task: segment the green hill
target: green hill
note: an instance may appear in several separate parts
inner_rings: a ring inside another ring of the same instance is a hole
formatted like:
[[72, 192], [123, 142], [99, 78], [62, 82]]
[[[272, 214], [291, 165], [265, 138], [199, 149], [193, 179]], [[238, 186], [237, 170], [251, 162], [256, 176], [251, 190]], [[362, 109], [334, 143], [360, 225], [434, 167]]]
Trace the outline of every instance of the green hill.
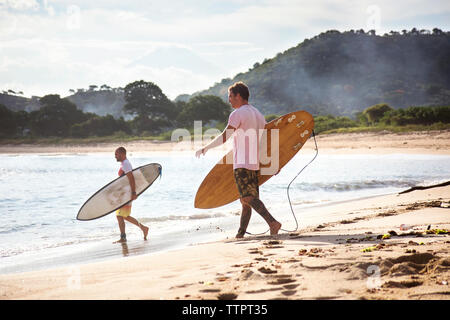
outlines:
[[386, 103], [396, 108], [403, 108], [415, 105], [448, 105], [450, 101], [450, 39], [450, 32], [444, 32], [438, 29], [432, 31], [411, 29], [411, 31], [393, 32], [380, 36], [371, 31], [366, 33], [362, 30], [345, 32], [327, 31], [311, 39], [307, 39], [295, 47], [261, 63], [255, 63], [254, 67], [247, 72], [238, 74], [232, 79], [227, 78], [204, 91], [197, 92], [192, 96], [209, 94], [219, 96], [227, 101], [227, 87], [236, 81], [243, 81], [249, 85], [251, 94], [250, 101], [266, 114], [275, 113], [279, 114], [296, 110], [299, 106], [315, 114], [327, 114], [352, 116], [370, 106], [380, 103]]

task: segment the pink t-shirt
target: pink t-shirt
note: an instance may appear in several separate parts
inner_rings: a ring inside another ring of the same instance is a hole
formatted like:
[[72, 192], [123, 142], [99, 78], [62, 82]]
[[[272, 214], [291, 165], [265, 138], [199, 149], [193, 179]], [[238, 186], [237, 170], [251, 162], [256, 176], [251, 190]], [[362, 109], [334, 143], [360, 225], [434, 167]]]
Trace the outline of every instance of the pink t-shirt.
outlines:
[[251, 170], [259, 170], [259, 144], [262, 133], [266, 123], [264, 116], [254, 107], [248, 104], [240, 107], [232, 112], [229, 117], [228, 124], [235, 128], [233, 144], [233, 169], [244, 168]]

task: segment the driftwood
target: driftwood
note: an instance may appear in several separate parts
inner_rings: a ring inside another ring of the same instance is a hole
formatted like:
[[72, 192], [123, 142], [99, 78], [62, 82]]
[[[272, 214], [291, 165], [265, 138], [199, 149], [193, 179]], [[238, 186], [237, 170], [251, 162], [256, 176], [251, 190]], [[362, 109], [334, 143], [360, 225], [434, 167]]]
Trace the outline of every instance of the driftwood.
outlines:
[[437, 187], [441, 187], [450, 185], [450, 181], [448, 181], [446, 182], [434, 185], [428, 186], [416, 186], [401, 192], [398, 194], [402, 194], [417, 190], [421, 190], [433, 188]]

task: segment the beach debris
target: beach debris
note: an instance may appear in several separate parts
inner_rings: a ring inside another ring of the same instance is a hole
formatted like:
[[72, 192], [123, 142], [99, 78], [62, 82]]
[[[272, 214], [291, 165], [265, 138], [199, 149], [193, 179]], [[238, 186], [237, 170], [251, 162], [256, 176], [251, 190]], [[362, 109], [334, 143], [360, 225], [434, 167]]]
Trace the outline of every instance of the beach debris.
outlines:
[[359, 250], [362, 252], [371, 252], [377, 250], [376, 246], [372, 246]]
[[389, 233], [385, 234], [381, 234], [377, 236], [377, 239], [386, 240], [384, 239], [389, 239], [391, 238], [391, 234]]
[[385, 245], [384, 243], [380, 243], [375, 246], [371, 246], [360, 250], [362, 252], [370, 252], [382, 249], [382, 248], [386, 246]]
[[400, 230], [402, 231], [406, 231], [412, 228], [410, 225], [405, 224], [401, 224], [400, 226]]
[[433, 229], [429, 230], [426, 230], [426, 234], [437, 234], [435, 235], [442, 234], [448, 234], [449, 232], [449, 230], [447, 229]]

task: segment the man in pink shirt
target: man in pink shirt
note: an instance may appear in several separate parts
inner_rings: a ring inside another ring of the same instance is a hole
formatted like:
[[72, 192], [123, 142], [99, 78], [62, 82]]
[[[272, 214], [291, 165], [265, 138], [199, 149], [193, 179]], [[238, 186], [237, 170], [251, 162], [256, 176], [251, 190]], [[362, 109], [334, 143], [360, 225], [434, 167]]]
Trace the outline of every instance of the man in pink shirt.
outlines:
[[240, 195], [240, 200], [242, 204], [242, 211], [240, 225], [236, 238], [242, 238], [245, 234], [251, 215], [252, 208], [256, 210], [265, 220], [269, 225], [271, 235], [276, 235], [281, 227], [281, 225], [268, 211], [263, 203], [259, 198], [259, 191], [258, 176], [260, 175], [259, 166], [259, 141], [266, 122], [263, 115], [254, 107], [248, 103], [249, 95], [248, 87], [242, 82], [238, 82], [229, 87], [228, 92], [229, 101], [231, 105], [235, 110], [230, 114], [227, 128], [217, 137], [210, 143], [196, 152], [196, 156], [199, 157], [210, 149], [224, 144], [233, 132], [233, 165], [235, 181]]

